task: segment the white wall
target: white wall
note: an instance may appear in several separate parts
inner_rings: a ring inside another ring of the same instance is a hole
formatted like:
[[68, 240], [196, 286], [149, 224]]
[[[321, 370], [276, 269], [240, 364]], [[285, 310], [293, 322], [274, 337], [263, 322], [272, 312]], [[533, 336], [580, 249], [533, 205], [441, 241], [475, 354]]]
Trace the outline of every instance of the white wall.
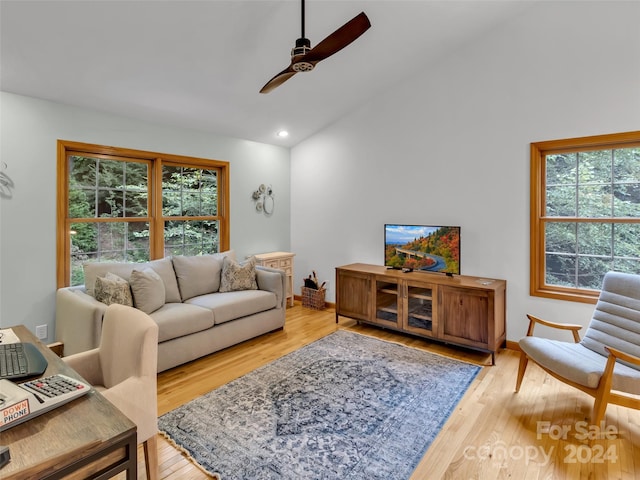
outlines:
[[[0, 92], [0, 158], [14, 184], [12, 199], [0, 198], [0, 325], [25, 324], [33, 331], [36, 325], [49, 325], [49, 341], [54, 339], [56, 139], [61, 139], [231, 161], [231, 243], [241, 256], [261, 251], [290, 250], [296, 253], [295, 285], [298, 292], [304, 276], [314, 268], [322, 280], [330, 280], [328, 299], [334, 300], [334, 267], [351, 262], [382, 263], [384, 222], [462, 225], [462, 270], [464, 274], [505, 278], [508, 282], [508, 339], [517, 340], [524, 332], [526, 311], [557, 320], [587, 323], [593, 306], [529, 297], [529, 260], [529, 142], [640, 129], [640, 32], [637, 28], [640, 6], [639, 2], [538, 2], [524, 15], [432, 65], [417, 76], [390, 89], [343, 120], [295, 147], [291, 153], [283, 148], [189, 130], [162, 126]], [[277, 202], [271, 218], [256, 213], [250, 195], [260, 183], [273, 184]]]
[[[48, 325], [48, 341], [54, 340], [54, 326], [56, 279], [56, 143], [59, 139], [228, 161], [230, 165], [230, 188], [231, 248], [235, 249], [240, 259], [249, 254], [290, 248], [290, 151], [286, 148], [219, 136], [197, 131], [161, 126], [17, 95], [0, 92], [1, 121], [0, 130], [0, 158], [8, 166], [4, 172], [14, 183], [11, 198], [0, 198], [0, 327], [23, 323], [34, 332], [37, 325]], [[275, 209], [270, 217], [257, 213], [251, 195], [261, 183], [271, 184], [275, 194]]]
[[417, 76], [392, 88], [354, 113], [292, 149], [292, 251], [296, 252], [295, 286], [299, 289], [303, 277], [315, 268], [321, 280], [330, 279], [328, 299], [335, 300], [335, 266], [355, 262], [383, 264], [383, 223], [461, 225], [461, 266], [463, 274], [507, 279], [507, 336], [517, 341], [526, 331], [526, 312], [556, 320], [588, 324], [593, 305], [529, 297], [529, 143], [537, 141], [640, 130], [640, 2], [538, 2], [525, 14], [432, 65]]

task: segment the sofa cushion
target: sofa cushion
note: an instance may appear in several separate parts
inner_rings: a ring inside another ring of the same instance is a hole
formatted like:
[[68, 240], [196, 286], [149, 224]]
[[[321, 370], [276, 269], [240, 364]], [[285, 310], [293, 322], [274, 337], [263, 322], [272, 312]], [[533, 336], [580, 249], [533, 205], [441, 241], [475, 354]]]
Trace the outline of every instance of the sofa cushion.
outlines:
[[133, 305], [132, 293], [128, 282], [122, 278], [110, 272], [109, 272], [103, 277], [97, 277], [95, 283], [95, 299], [107, 305], [110, 305], [114, 303], [132, 307]]
[[226, 256], [223, 261], [223, 266], [219, 291], [222, 292], [229, 292], [241, 290], [254, 290], [258, 289], [255, 270], [256, 260], [253, 256], [247, 261], [242, 264], [237, 263], [236, 261]]
[[224, 257], [235, 258], [235, 254], [233, 250], [209, 255], [187, 256], [173, 256], [173, 264], [181, 296], [181, 301], [200, 295], [217, 292], [220, 286], [220, 279]]
[[110, 272], [128, 281], [130, 280], [131, 272], [135, 269], [140, 271], [150, 267], [159, 274], [163, 281], [165, 288], [166, 302], [180, 302], [181, 298], [172, 262], [170, 257], [165, 258], [143, 263], [123, 262], [88, 262], [83, 265], [85, 281], [85, 286], [87, 293], [95, 298], [95, 281], [98, 276], [104, 276]]
[[131, 288], [133, 295], [135, 309], [136, 308], [148, 314], [152, 313], [157, 310], [165, 304], [165, 291], [164, 284], [159, 274], [149, 267], [141, 271], [134, 269], [131, 274], [130, 281]]
[[244, 290], [232, 292], [207, 294], [189, 299], [184, 303], [187, 304], [206, 308], [213, 312], [214, 321], [216, 325], [223, 323], [239, 318], [275, 308], [277, 305], [277, 298], [274, 293], [261, 290]]
[[211, 310], [192, 305], [179, 303], [166, 303], [162, 307], [151, 314], [151, 318], [157, 323], [159, 328], [158, 335], [158, 341], [162, 342], [201, 331], [213, 327], [214, 323], [213, 314]]
[[161, 259], [150, 261], [147, 265], [155, 271], [162, 279], [165, 289], [165, 302], [181, 302], [181, 298], [177, 281], [171, 257], [166, 257]]

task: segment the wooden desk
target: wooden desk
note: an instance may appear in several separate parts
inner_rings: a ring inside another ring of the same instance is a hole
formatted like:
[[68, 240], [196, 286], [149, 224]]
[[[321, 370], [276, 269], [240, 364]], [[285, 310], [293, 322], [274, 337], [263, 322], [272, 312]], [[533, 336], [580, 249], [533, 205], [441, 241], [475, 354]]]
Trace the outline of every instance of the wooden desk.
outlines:
[[[0, 478], [5, 479], [108, 479], [125, 470], [128, 480], [137, 480], [137, 426], [100, 394], [93, 390], [87, 394], [40, 416], [6, 430], [0, 433], [0, 444], [10, 447], [11, 461], [0, 470]], [[11, 327], [22, 341], [35, 343], [49, 362], [44, 376], [61, 373], [73, 378], [83, 379], [44, 345], [24, 326]]]

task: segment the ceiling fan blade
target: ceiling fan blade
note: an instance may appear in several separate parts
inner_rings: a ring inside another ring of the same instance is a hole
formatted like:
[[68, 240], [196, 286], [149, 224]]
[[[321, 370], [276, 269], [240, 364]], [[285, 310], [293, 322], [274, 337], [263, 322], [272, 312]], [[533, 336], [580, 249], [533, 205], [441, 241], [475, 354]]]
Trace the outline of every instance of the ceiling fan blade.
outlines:
[[297, 73], [297, 72], [292, 69], [290, 65], [288, 68], [277, 74], [264, 85], [260, 91], [260, 93], [268, 93], [283, 83]]
[[302, 0], [302, 36], [296, 40], [296, 44], [292, 52], [292, 60], [290, 65], [284, 70], [276, 75], [263, 86], [259, 93], [268, 93], [280, 85], [300, 71], [311, 71], [317, 63], [336, 53], [354, 41], [371, 27], [370, 21], [364, 12], [362, 12], [328, 36], [314, 47], [310, 50], [310, 43], [308, 39], [304, 37], [304, 0]]
[[371, 27], [370, 21], [364, 12], [361, 13], [328, 36], [309, 51], [304, 57], [304, 61], [314, 64], [336, 53], [354, 41]]

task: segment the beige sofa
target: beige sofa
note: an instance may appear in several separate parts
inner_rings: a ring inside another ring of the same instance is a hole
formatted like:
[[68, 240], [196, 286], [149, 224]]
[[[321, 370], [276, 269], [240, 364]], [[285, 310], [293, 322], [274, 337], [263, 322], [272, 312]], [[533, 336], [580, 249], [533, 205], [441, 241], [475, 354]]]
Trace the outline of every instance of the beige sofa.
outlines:
[[170, 257], [145, 263], [87, 263], [84, 269], [86, 285], [58, 289], [56, 296], [56, 340], [64, 343], [64, 354], [68, 355], [99, 347], [102, 321], [108, 303], [123, 303], [132, 302], [135, 307], [145, 311], [158, 325], [158, 373], [249, 339], [284, 327], [286, 308], [286, 277], [283, 271], [254, 265], [253, 261], [240, 265], [236, 263], [233, 251], [211, 255]]

